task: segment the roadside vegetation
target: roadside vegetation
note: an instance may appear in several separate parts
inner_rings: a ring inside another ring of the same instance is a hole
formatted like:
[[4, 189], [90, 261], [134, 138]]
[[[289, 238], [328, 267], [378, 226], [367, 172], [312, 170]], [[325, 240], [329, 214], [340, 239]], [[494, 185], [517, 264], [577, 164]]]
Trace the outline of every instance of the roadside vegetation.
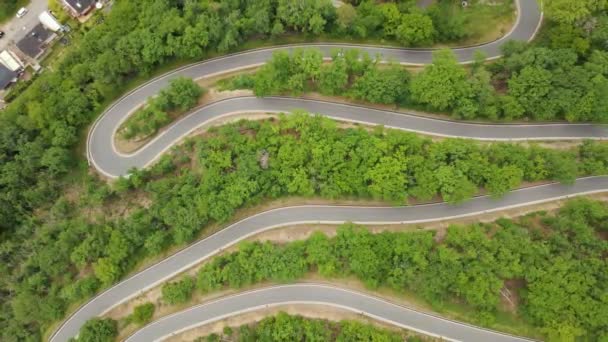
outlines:
[[503, 47], [504, 58], [492, 64], [484, 65], [485, 56], [479, 54], [472, 66], [468, 67], [458, 64], [454, 53], [449, 50], [441, 50], [434, 53], [433, 62], [416, 74], [412, 74], [398, 64], [379, 64], [381, 56], [372, 57], [356, 50], [337, 50], [332, 54], [332, 62], [324, 64], [321, 51], [313, 48], [297, 50], [291, 55], [287, 52], [276, 52], [271, 60], [254, 74], [239, 75], [222, 82], [223, 89], [249, 88], [258, 96], [285, 94], [296, 96], [315, 91], [328, 96], [341, 96], [372, 103], [389, 104], [435, 112], [449, 112], [455, 118], [462, 119], [555, 121], [566, 120], [573, 122], [608, 122], [608, 116], [608, 71], [605, 67], [608, 53], [597, 50], [582, 64], [574, 52], [565, 50], [553, 50], [542, 47], [529, 47], [521, 43], [511, 42]]
[[197, 103], [200, 96], [204, 93], [204, 89], [191, 79], [181, 77], [171, 80], [169, 86], [165, 89], [161, 90], [158, 95], [148, 100], [146, 104], [130, 116], [123, 124], [118, 133], [125, 139], [143, 139], [155, 134], [162, 127], [168, 123], [174, 118], [193, 108]]
[[[608, 336], [607, 305], [605, 294], [608, 290], [606, 276], [608, 243], [604, 237], [608, 229], [608, 206], [604, 203], [581, 199], [569, 202], [555, 216], [539, 214], [524, 217], [520, 222], [502, 219], [493, 224], [480, 224], [450, 227], [441, 242], [437, 242], [433, 231], [373, 234], [360, 227], [346, 225], [339, 229], [336, 237], [330, 238], [319, 232], [307, 240], [281, 245], [266, 243], [243, 243], [238, 251], [215, 259], [201, 268], [196, 278], [198, 290], [205, 292], [213, 291], [226, 287], [238, 288], [264, 281], [289, 282], [302, 278], [307, 272], [316, 271], [328, 278], [354, 275], [372, 289], [384, 286], [399, 291], [407, 290], [420, 296], [441, 311], [449, 301], [472, 307], [469, 319], [475, 323], [490, 326], [495, 322], [497, 313], [506, 298], [519, 302], [512, 314], [518, 313], [525, 321], [538, 328], [551, 341], [571, 341], [577, 338], [589, 340], [602, 340]], [[508, 283], [521, 285], [509, 289]]]
[[[253, 324], [247, 324], [236, 327], [225, 326], [221, 334], [214, 333], [207, 336], [199, 337], [192, 341], [197, 342], [249, 342], [266, 341], [270, 342], [297, 341], [325, 341], [347, 342], [354, 341], [415, 342], [432, 341], [432, 338], [424, 338], [402, 331], [398, 332], [351, 320], [344, 320], [336, 322], [326, 320], [306, 318], [298, 315], [291, 315], [281, 312], [274, 316], [267, 317]], [[81, 330], [77, 341], [114, 342], [118, 334], [116, 327], [117, 323], [110, 319], [95, 319], [87, 322]]]
[[[149, 169], [132, 172], [129, 178], [120, 178], [113, 187], [86, 177], [80, 187], [62, 197], [47, 211], [38, 213], [37, 220], [30, 223], [27, 235], [3, 243], [1, 273], [5, 291], [7, 328], [2, 331], [9, 336], [28, 336], [23, 328], [37, 326], [39, 330], [62, 318], [71, 305], [90, 297], [99, 290], [117, 282], [144, 258], [157, 256], [168, 248], [190, 242], [209, 224], [228, 222], [238, 209], [285, 196], [319, 196], [330, 199], [350, 198], [375, 199], [401, 205], [411, 199], [428, 200], [440, 196], [451, 204], [465, 201], [484, 187], [492, 196], [499, 196], [525, 182], [558, 180], [569, 184], [576, 176], [608, 173], [608, 145], [588, 142], [569, 150], [557, 150], [503, 143], [483, 144], [468, 140], [448, 139], [437, 142], [401, 131], [357, 128], [341, 129], [331, 119], [300, 113], [269, 121], [244, 121], [212, 129], [201, 138], [193, 139], [177, 147]], [[188, 300], [185, 294], [194, 287], [195, 283], [181, 283], [166, 288], [163, 292], [174, 304]]]
[[[352, 225], [345, 225], [339, 229], [336, 237], [330, 238], [319, 232], [307, 240], [281, 245], [266, 243], [243, 243], [238, 251], [215, 259], [200, 269], [197, 278], [197, 288], [205, 293], [227, 287], [238, 288], [262, 281], [290, 282], [303, 277], [307, 272], [316, 271], [328, 278], [355, 275], [371, 289], [386, 286], [398, 291], [408, 290], [419, 295], [440, 311], [449, 301], [464, 304], [474, 309], [469, 317], [473, 322], [485, 325], [492, 325], [506, 293], [520, 301], [519, 313], [529, 322], [540, 329], [552, 341], [567, 341], [582, 337], [592, 340], [602, 340], [608, 333], [608, 322], [602, 318], [606, 313], [604, 293], [608, 290], [605, 282], [607, 262], [605, 256], [608, 245], [601, 235], [608, 231], [608, 207], [605, 203], [586, 200], [576, 200], [570, 202], [554, 216], [538, 214], [525, 217], [519, 222], [502, 219], [493, 224], [478, 224], [465, 227], [459, 226], [450, 227], [441, 242], [437, 242], [433, 232], [371, 234], [368, 230]], [[521, 281], [521, 288], [504, 289], [508, 281]]]
[[[248, 41], [270, 44], [283, 36], [305, 40], [333, 33], [338, 37], [338, 15], [329, 1], [314, 0], [226, 1], [129, 0], [114, 2], [110, 14], [100, 13], [99, 24], [83, 27], [84, 35], [64, 50], [61, 60], [38, 77], [0, 113], [0, 340], [5, 341], [39, 340], [51, 323], [61, 319], [70, 306], [88, 298], [104, 285], [117, 280], [146, 256], [157, 255], [170, 245], [187, 241], [210, 220], [227, 219], [236, 208], [285, 194], [310, 194], [310, 188], [298, 188], [312, 184], [313, 192], [326, 196], [343, 194], [379, 196], [387, 186], [349, 185], [343, 190], [322, 190], [322, 174], [314, 174], [304, 167], [279, 169], [285, 183], [268, 185], [269, 172], [261, 173], [255, 161], [258, 151], [232, 146], [229, 155], [222, 150], [202, 149], [200, 153], [211, 152], [218, 173], [205, 175], [189, 170], [179, 171], [187, 157], [173, 155], [163, 159], [152, 169], [122, 181], [113, 189], [89, 176], [81, 151], [86, 127], [114, 100], [130, 88], [157, 73], [170, 67], [239, 49]], [[569, 11], [564, 1], [555, 0], [549, 4], [550, 23], [543, 42], [548, 49], [569, 48], [575, 43], [578, 63], [583, 63], [597, 54], [602, 61], [607, 20], [600, 1], [576, 1], [576, 11]], [[604, 145], [590, 143], [573, 152], [525, 152], [528, 158], [542, 154], [537, 160], [548, 163], [538, 167], [547, 172], [538, 179], [572, 179], [574, 174], [605, 173], [607, 159]], [[436, 191], [450, 193], [451, 199], [466, 198], [474, 186], [486, 184], [485, 176], [473, 174], [450, 161], [439, 175], [467, 188], [450, 191], [445, 182]], [[356, 5], [356, 17], [368, 33], [390, 21], [366, 19], [364, 6], [372, 10], [391, 6], [363, 4]], [[427, 28], [432, 14], [398, 6], [401, 15]], [[389, 157], [394, 156], [381, 145], [373, 147], [376, 154], [389, 158], [378, 170], [397, 165]], [[208, 210], [205, 202], [195, 202], [200, 192], [218, 200], [218, 206]], [[224, 165], [238, 165], [240, 172], [257, 172], [255, 182]], [[415, 45], [429, 37], [416, 35], [402, 43]], [[141, 203], [139, 208], [117, 208], [115, 202]], [[576, 92], [564, 92], [559, 98], [565, 101], [579, 98]], [[234, 195], [230, 192], [251, 186], [265, 186]], [[544, 77], [543, 84], [540, 98], [551, 92]], [[381, 176], [370, 171], [367, 181], [380, 180]], [[413, 195], [415, 187], [408, 178], [407, 193]], [[214, 179], [221, 172], [227, 183]], [[519, 174], [516, 170], [508, 180], [517, 180]], [[431, 18], [435, 31], [442, 25]], [[151, 201], [142, 205], [138, 196]], [[604, 78], [597, 76], [599, 90]], [[305, 4], [303, 12], [294, 4]], [[523, 180], [530, 176], [524, 168]], [[218, 189], [235, 181], [232, 187]], [[184, 202], [184, 209], [173, 210]], [[395, 195], [387, 190], [387, 199]], [[605, 63], [598, 66], [605, 73]], [[296, 166], [300, 157], [294, 154]]]
[[[537, 212], [513, 220], [500, 219], [492, 223], [449, 227], [445, 235], [437, 236], [435, 231], [372, 233], [364, 227], [351, 224], [342, 225], [332, 238], [318, 231], [305, 240], [281, 244], [266, 242], [242, 242], [237, 250], [214, 258], [200, 267], [196, 276], [186, 276], [162, 286], [162, 305], [186, 305], [196, 290], [205, 294], [229, 288], [238, 289], [261, 283], [290, 283], [304, 278], [311, 272], [331, 281], [354, 277], [360, 280], [372, 291], [387, 287], [396, 293], [423, 300], [438, 312], [457, 313], [459, 319], [511, 333], [554, 341], [594, 340], [600, 341], [608, 335], [608, 325], [605, 293], [608, 289], [606, 275], [608, 243], [605, 238], [608, 228], [608, 204], [583, 198], [569, 201], [555, 213]], [[141, 306], [153, 306], [152, 302]]]
[[326, 320], [306, 318], [298, 315], [289, 315], [282, 312], [274, 316], [267, 317], [256, 323], [237, 327], [226, 326], [221, 334], [211, 334], [207, 336], [195, 338], [194, 342], [217, 342], [221, 341], [232, 342], [247, 342], [266, 341], [270, 342], [293, 341], [316, 341], [339, 342], [356, 341], [413, 342], [432, 341], [432, 339], [423, 339], [417, 336], [409, 336], [405, 333], [397, 332], [350, 320], [344, 320], [336, 322]]

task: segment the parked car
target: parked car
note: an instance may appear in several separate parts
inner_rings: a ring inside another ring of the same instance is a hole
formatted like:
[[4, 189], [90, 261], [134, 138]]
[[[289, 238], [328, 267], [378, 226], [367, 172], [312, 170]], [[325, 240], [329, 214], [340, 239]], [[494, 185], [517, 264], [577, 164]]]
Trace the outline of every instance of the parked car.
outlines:
[[16, 15], [17, 18], [21, 18], [25, 16], [28, 12], [28, 9], [24, 7], [23, 7], [19, 9]]

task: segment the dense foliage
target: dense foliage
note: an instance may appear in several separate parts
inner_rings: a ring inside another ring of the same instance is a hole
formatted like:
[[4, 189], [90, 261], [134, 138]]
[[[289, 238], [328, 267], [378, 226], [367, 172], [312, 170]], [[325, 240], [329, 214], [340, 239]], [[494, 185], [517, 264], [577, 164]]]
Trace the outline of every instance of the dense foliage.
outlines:
[[71, 339], [72, 341], [91, 342], [110, 342], [115, 341], [118, 334], [118, 325], [116, 321], [109, 318], [103, 319], [94, 318], [86, 322], [81, 328], [79, 334], [78, 339]]
[[334, 51], [331, 64], [323, 64], [321, 51], [314, 49], [297, 50], [291, 55], [286, 52], [276, 52], [270, 62], [262, 67], [254, 76], [242, 75], [224, 82], [224, 87], [231, 88], [243, 87], [252, 89], [257, 96], [288, 93], [296, 96], [306, 91], [317, 91], [325, 95], [342, 95], [373, 103], [415, 106], [434, 111], [450, 111], [454, 117], [469, 119], [477, 118], [510, 120], [517, 119], [585, 121], [608, 122], [608, 52], [594, 50], [587, 61], [581, 63], [575, 52], [563, 49], [552, 50], [544, 47], [529, 47], [522, 43], [512, 42], [504, 46], [505, 58], [489, 66], [483, 65], [484, 55], [478, 54], [476, 63], [468, 68], [458, 63], [453, 52], [446, 50], [436, 51], [432, 63], [413, 76], [397, 64], [379, 65], [379, 60], [360, 53], [356, 50]]
[[171, 121], [172, 117], [179, 115], [194, 107], [197, 103], [204, 90], [195, 82], [191, 79], [181, 77], [171, 80], [167, 88], [160, 91], [158, 95], [148, 100], [144, 106], [131, 115], [125, 122], [120, 133], [126, 139], [147, 137], [155, 133], [162, 127]]
[[[439, 244], [431, 231], [403, 233], [385, 232], [376, 234], [352, 225], [345, 225], [338, 230], [337, 236], [330, 238], [321, 233], [315, 233], [308, 240], [293, 242], [281, 246], [268, 243], [250, 242], [241, 244], [239, 251], [215, 258], [199, 270], [197, 285], [203, 293], [227, 286], [237, 288], [263, 281], [293, 281], [314, 270], [327, 277], [355, 275], [371, 288], [387, 286], [399, 291], [406, 289], [418, 294], [440, 309], [446, 301], [462, 301], [475, 309], [476, 321], [483, 324], [490, 324], [501, 306], [502, 293], [508, 280], [521, 281], [523, 287], [508, 289], [521, 295], [520, 314], [532, 324], [541, 328], [550, 340], [571, 341], [578, 336], [588, 340], [602, 340], [608, 337], [608, 285], [607, 262], [608, 242], [603, 238], [608, 231], [608, 206], [604, 203], [581, 199], [571, 201], [554, 216], [530, 216], [518, 222], [502, 219], [493, 224], [477, 224], [464, 227], [452, 226]], [[537, 217], [542, 223], [533, 223]]]
[[[131, 172], [130, 178], [117, 180], [114, 189], [88, 178], [82, 181], [78, 197], [69, 191], [37, 220], [29, 222], [29, 234], [23, 238], [4, 241], [0, 249], [0, 277], [2, 289], [2, 341], [27, 339], [51, 322], [62, 318], [68, 305], [88, 298], [99, 289], [118, 280], [145, 256], [156, 256], [171, 245], [190, 242], [207, 223], [228, 221], [238, 208], [287, 195], [307, 196], [318, 195], [328, 198], [354, 197], [375, 198], [401, 203], [412, 197], [427, 199], [439, 194], [449, 202], [462, 201], [476, 193], [479, 187], [485, 187], [497, 196], [526, 180], [533, 181], [554, 179], [570, 182], [578, 175], [591, 173], [608, 174], [608, 145], [589, 142], [569, 152], [510, 144], [482, 144], [471, 141], [448, 139], [437, 142], [408, 133], [377, 128], [371, 132], [362, 128], [341, 129], [330, 119], [301, 114], [286, 116], [277, 121], [241, 122], [214, 129], [201, 138], [180, 145], [175, 153], [167, 155], [149, 170]], [[187, 300], [187, 286], [167, 286], [173, 302]]]
[[[68, 304], [88, 298], [102, 286], [115, 281], [146, 254], [157, 254], [170, 244], [186, 242], [209, 220], [226, 218], [241, 205], [258, 201], [265, 196], [311, 193], [306, 188], [298, 189], [299, 177], [312, 177], [313, 190], [326, 196], [334, 193], [356, 195], [364, 182], [343, 191], [322, 191], [316, 181], [323, 178], [309, 169], [282, 169], [283, 177], [296, 179], [293, 183], [269, 186], [268, 176], [258, 177], [254, 183], [247, 172], [260, 172], [253, 158], [260, 151], [233, 149], [223, 154], [211, 149], [220, 158], [213, 161], [240, 168], [238, 173], [229, 167], [217, 166], [219, 175], [226, 176], [225, 183], [211, 177], [203, 180], [198, 173], [187, 171], [173, 179], [150, 180], [174, 169], [178, 162], [165, 157], [150, 173], [135, 174], [127, 181], [118, 182], [117, 190], [134, 188], [153, 199], [153, 205], [131, 210], [117, 210], [111, 205], [117, 198], [127, 203], [134, 199], [88, 178], [73, 177], [78, 159], [73, 152], [82, 131], [109, 103], [132, 85], [132, 81], [148, 77], [162, 66], [177, 60], [197, 60], [217, 52], [221, 53], [237, 48], [250, 37], [265, 38], [282, 33], [299, 32], [310, 34], [339, 32], [336, 11], [327, 0], [311, 0], [296, 2], [290, 0], [192, 1], [166, 0], [115, 1], [110, 14], [96, 13], [104, 17], [99, 24], [83, 27], [83, 38], [64, 52], [63, 58], [42, 74], [0, 114], [0, 332], [2, 341], [37, 340], [48, 324], [62, 317]], [[524, 175], [524, 179], [571, 178], [578, 171], [568, 161], [574, 158], [572, 153], [556, 153], [533, 148], [526, 156], [547, 173], [536, 175]], [[587, 52], [578, 55], [577, 65], [587, 61], [590, 52], [605, 41], [602, 29], [606, 23], [605, 17], [589, 7], [596, 24], [591, 31], [583, 30], [582, 38], [574, 35], [573, 42], [589, 41]], [[603, 173], [606, 167], [605, 146], [590, 144], [580, 153], [582, 172]], [[379, 27], [361, 13], [370, 13], [378, 6], [364, 2], [355, 8], [358, 20], [368, 26]], [[442, 15], [434, 17], [429, 10], [436, 32], [456, 30], [463, 25], [440, 24], [437, 18], [451, 21], [453, 17]], [[467, 185], [455, 164], [438, 174], [445, 180], [454, 179]], [[210, 193], [219, 204], [209, 209], [204, 207], [208, 202], [198, 200]], [[60, 192], [66, 186], [85, 189], [81, 196]], [[560, 25], [578, 34], [583, 26], [577, 20], [574, 25]], [[265, 186], [247, 189], [244, 194], [231, 194], [250, 185]], [[381, 146], [376, 146], [373, 153], [389, 153]], [[416, 14], [405, 8], [398, 8], [402, 15]], [[486, 184], [479, 177], [471, 175], [473, 183]], [[368, 182], [381, 176], [370, 171]], [[418, 16], [416, 21], [428, 26], [428, 21]], [[462, 35], [446, 36], [437, 39], [455, 39]], [[596, 68], [604, 73], [606, 68], [596, 62]], [[377, 188], [372, 195], [380, 197], [381, 189]], [[371, 188], [360, 193], [371, 195]], [[456, 201], [462, 194], [450, 196]], [[225, 189], [218, 188], [228, 184], [234, 185]], [[305, 11], [296, 4], [304, 4]]]
[[275, 316], [267, 317], [252, 325], [243, 325], [235, 329], [229, 329], [229, 333], [225, 333], [220, 336], [216, 334], [197, 338], [194, 342], [210, 342], [214, 341], [239, 342], [254, 342], [259, 341], [276, 342], [291, 341], [295, 342], [314, 341], [333, 341], [337, 342], [366, 341], [400, 342], [405, 341], [409, 342], [422, 341], [416, 337], [405, 338], [402, 334], [355, 321], [345, 320], [338, 322], [306, 318], [296, 315], [291, 315], [281, 312]]
[[[109, 103], [132, 85], [132, 80], [146, 78], [156, 70], [172, 61], [198, 60], [215, 53], [223, 53], [240, 47], [249, 38], [264, 39], [285, 33], [319, 34], [324, 32], [344, 36], [339, 29], [338, 16], [330, 0], [308, 0], [304, 1], [276, 0], [183, 1], [179, 0], [133, 0], [115, 2], [109, 14], [100, 11], [95, 15], [104, 17], [95, 25], [82, 26], [83, 37], [65, 51], [61, 60], [55, 62], [52, 70], [47, 70], [41, 75], [0, 114], [0, 234], [30, 235], [33, 227], [29, 227], [32, 213], [41, 208], [47, 208], [59, 194], [62, 185], [61, 178], [72, 170], [77, 160], [70, 151], [76, 144], [81, 132]], [[365, 1], [355, 7], [353, 16], [363, 29], [357, 29], [360, 37], [382, 37], [368, 32], [381, 32], [383, 23], [389, 23], [378, 16], [377, 8], [391, 8], [391, 18], [411, 14], [413, 1], [402, 1], [394, 14], [394, 4], [378, 5], [371, 1]], [[10, 7], [14, 1], [2, 1], [4, 5]], [[444, 16], [436, 16], [434, 21], [443, 20]]]
[[351, 37], [357, 39], [381, 39], [391, 41], [396, 41], [406, 46], [414, 46], [427, 45], [438, 42], [449, 42], [465, 40], [473, 38], [482, 39], [483, 33], [489, 30], [483, 25], [489, 22], [495, 23], [513, 17], [515, 3], [511, 0], [497, 1], [489, 4], [482, 1], [471, 0], [469, 8], [463, 9], [458, 1], [443, 0], [435, 2], [424, 11], [417, 6], [417, 0], [405, 0], [393, 2], [366, 1], [352, 0], [336, 9], [336, 27], [333, 31], [341, 37]]

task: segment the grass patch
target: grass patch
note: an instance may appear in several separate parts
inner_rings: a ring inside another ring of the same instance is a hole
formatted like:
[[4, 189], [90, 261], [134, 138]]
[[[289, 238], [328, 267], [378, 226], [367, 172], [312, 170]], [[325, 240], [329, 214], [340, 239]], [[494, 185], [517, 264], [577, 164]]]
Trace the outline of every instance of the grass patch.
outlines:
[[[475, 1], [469, 1], [473, 3], [466, 8], [462, 8], [458, 2], [452, 2], [451, 6], [453, 15], [458, 15], [464, 18], [465, 25], [464, 29], [468, 34], [468, 38], [456, 43], [471, 45], [492, 41], [498, 39], [508, 33], [512, 26], [517, 16], [513, 0], [487, 1], [490, 4], [484, 5], [479, 4], [481, 0]], [[453, 46], [452, 43], [448, 46]]]

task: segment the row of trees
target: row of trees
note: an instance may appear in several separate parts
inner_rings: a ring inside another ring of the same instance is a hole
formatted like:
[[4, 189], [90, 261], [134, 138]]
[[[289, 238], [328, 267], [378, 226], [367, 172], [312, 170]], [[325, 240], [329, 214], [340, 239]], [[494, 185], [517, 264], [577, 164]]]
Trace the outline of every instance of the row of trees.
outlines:
[[171, 80], [168, 87], [160, 91], [158, 95], [148, 100], [144, 107], [138, 110], [127, 119], [120, 131], [123, 138], [127, 139], [131, 139], [135, 137], [144, 138], [154, 134], [162, 127], [171, 121], [172, 117], [179, 115], [194, 107], [198, 102], [199, 97], [203, 94], [204, 89], [191, 79], [180, 77]]
[[310, 271], [316, 271], [326, 277], [356, 276], [372, 289], [383, 285], [399, 291], [408, 290], [421, 296], [440, 310], [448, 302], [464, 302], [475, 310], [473, 320], [482, 324], [491, 324], [501, 306], [501, 293], [507, 280], [521, 281], [523, 288], [510, 288], [521, 297], [519, 311], [525, 320], [538, 327], [550, 340], [572, 341], [576, 338], [591, 340], [602, 340], [608, 336], [607, 301], [605, 294], [608, 289], [606, 276], [608, 243], [599, 236], [608, 232], [608, 206], [604, 203], [582, 199], [569, 202], [554, 216], [537, 215], [538, 223], [534, 223], [534, 215], [518, 222], [502, 219], [493, 224], [476, 224], [469, 226], [451, 226], [442, 242], [437, 243], [433, 232], [388, 233], [372, 234], [367, 230], [351, 225], [342, 226], [335, 237], [329, 238], [318, 231], [307, 240], [278, 245], [269, 243], [249, 242], [241, 244], [238, 251], [215, 258], [200, 269], [197, 278], [197, 288], [204, 293], [227, 287], [238, 288], [264, 281], [287, 282], [297, 280]]
[[608, 52], [595, 50], [584, 63], [580, 63], [575, 52], [568, 50], [553, 50], [542, 47], [531, 48], [523, 43], [510, 42], [503, 47], [505, 58], [489, 66], [483, 65], [484, 55], [478, 54], [475, 62], [470, 68], [460, 65], [451, 51], [442, 50], [435, 53], [432, 63], [413, 76], [397, 64], [379, 65], [380, 56], [373, 58], [356, 50], [334, 51], [331, 64], [323, 64], [323, 54], [317, 49], [297, 50], [291, 55], [286, 52], [276, 52], [269, 63], [265, 65], [253, 76], [240, 76], [228, 82], [227, 87], [251, 87], [257, 96], [288, 93], [296, 96], [307, 91], [318, 91], [325, 95], [342, 95], [373, 103], [422, 106], [426, 110], [449, 112], [456, 118], [473, 119], [477, 118], [510, 120], [517, 119], [585, 121], [608, 122]]
[[[497, 196], [517, 186], [521, 181], [558, 180], [569, 182], [579, 175], [608, 173], [608, 145], [590, 142], [569, 151], [552, 150], [535, 146], [528, 147], [512, 144], [481, 144], [468, 140], [448, 139], [438, 142], [409, 133], [378, 128], [372, 131], [361, 128], [340, 129], [335, 122], [323, 117], [304, 114], [294, 114], [272, 121], [239, 122], [213, 129], [205, 136], [178, 146], [175, 152], [166, 155], [150, 169], [132, 172], [128, 179], [119, 179], [112, 190], [102, 182], [84, 178], [80, 197], [70, 193], [55, 202], [42, 221], [29, 221], [21, 241], [5, 240], [0, 247], [0, 273], [3, 307], [1, 312], [2, 340], [9, 341], [32, 338], [36, 332], [62, 317], [69, 304], [88, 298], [100, 289], [117, 281], [144, 257], [157, 255], [170, 246], [190, 242], [208, 223], [228, 221], [237, 209], [287, 195], [304, 196], [377, 198], [395, 203], [404, 203], [409, 198], [428, 199], [441, 194], [446, 201], [457, 202], [465, 200], [484, 187]], [[186, 300], [190, 283], [168, 286], [163, 292], [175, 303]]]

